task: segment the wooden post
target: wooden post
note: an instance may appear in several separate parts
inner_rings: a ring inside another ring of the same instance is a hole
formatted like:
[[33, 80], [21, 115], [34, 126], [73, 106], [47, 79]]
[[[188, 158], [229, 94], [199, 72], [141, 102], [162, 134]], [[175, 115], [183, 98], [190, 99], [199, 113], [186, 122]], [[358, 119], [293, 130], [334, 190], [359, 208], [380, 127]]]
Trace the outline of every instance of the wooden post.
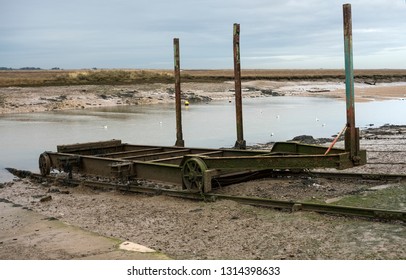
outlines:
[[237, 134], [237, 139], [234, 148], [242, 149], [246, 149], [246, 142], [243, 136], [243, 128], [242, 105], [242, 101], [241, 78], [240, 54], [240, 25], [236, 23], [234, 24], [233, 39], [234, 61], [234, 69], [235, 91], [236, 118]]
[[182, 129], [181, 106], [181, 96], [180, 73], [180, 59], [179, 42], [179, 38], [174, 38], [173, 42], [174, 46], [174, 65], [175, 87], [175, 92], [176, 114], [176, 141], [175, 146], [184, 147], [184, 143]]

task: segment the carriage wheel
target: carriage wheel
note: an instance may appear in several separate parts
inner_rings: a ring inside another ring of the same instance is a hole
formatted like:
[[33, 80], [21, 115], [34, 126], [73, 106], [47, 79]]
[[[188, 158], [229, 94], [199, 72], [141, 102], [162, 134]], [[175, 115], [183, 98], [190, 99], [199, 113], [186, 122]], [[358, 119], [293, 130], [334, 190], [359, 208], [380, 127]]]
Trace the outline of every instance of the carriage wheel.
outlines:
[[42, 176], [46, 176], [50, 174], [51, 168], [51, 160], [48, 154], [46, 153], [42, 153], [39, 158], [39, 166], [40, 172]]
[[190, 191], [197, 191], [202, 192], [204, 189], [204, 173], [207, 169], [207, 167], [203, 160], [199, 158], [191, 158], [187, 160], [186, 161], [182, 168], [182, 178], [183, 184], [186, 189]]

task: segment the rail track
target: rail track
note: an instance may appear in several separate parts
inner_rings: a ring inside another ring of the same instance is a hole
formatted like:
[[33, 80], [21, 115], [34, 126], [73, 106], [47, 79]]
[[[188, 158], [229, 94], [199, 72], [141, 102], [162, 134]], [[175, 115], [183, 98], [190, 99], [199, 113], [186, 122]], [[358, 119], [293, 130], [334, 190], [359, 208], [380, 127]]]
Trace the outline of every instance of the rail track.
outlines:
[[[138, 193], [150, 195], [164, 195], [174, 197], [211, 202], [219, 200], [231, 200], [240, 203], [260, 207], [265, 207], [290, 211], [309, 211], [319, 213], [367, 218], [376, 221], [399, 221], [406, 222], [406, 211], [402, 211], [382, 209], [344, 206], [296, 201], [276, 200], [256, 197], [236, 196], [212, 193], [193, 192], [186, 190], [180, 190], [146, 186], [135, 183], [127, 182], [107, 182], [91, 180], [82, 180], [50, 175], [46, 176], [39, 174], [8, 168], [9, 171], [16, 176], [39, 181], [47, 180], [51, 180], [67, 186], [76, 186], [80, 185], [96, 189], [109, 190], [115, 190], [133, 193]], [[286, 171], [267, 172], [253, 172], [253, 174], [245, 174], [245, 176], [273, 177], [281, 177], [290, 176], [294, 177], [307, 176], [313, 176], [327, 178], [349, 178], [365, 180], [390, 180], [401, 181], [406, 180], [406, 174], [378, 174], [356, 173], [320, 172], [306, 172], [302, 171], [298, 172]], [[219, 183], [225, 185], [235, 183], [236, 178], [229, 178]], [[252, 177], [248, 178], [252, 181]]]

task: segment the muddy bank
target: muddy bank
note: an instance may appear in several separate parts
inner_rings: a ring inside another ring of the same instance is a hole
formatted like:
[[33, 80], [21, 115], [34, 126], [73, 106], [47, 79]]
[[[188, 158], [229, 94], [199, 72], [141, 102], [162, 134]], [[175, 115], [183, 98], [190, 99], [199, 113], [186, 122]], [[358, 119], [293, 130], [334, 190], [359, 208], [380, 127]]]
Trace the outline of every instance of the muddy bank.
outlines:
[[[4, 184], [0, 188], [0, 198], [9, 200], [48, 217], [52, 217], [59, 220], [104, 236], [126, 240], [145, 245], [176, 259], [406, 259], [406, 249], [403, 245], [406, 241], [405, 223], [374, 222], [369, 220], [301, 212], [291, 213], [243, 205], [230, 201], [219, 201], [210, 203], [198, 202], [162, 196], [137, 195], [113, 191], [102, 192], [83, 187], [71, 188], [48, 181], [40, 183], [24, 179], [17, 179], [12, 182]], [[264, 179], [242, 183], [215, 190], [217, 192], [237, 195], [250, 195], [276, 199], [326, 202], [346, 205], [405, 210], [406, 192], [406, 183], [401, 181], [341, 180], [332, 180], [308, 177], [296, 179], [292, 178]], [[406, 164], [392, 164], [404, 162], [405, 155], [406, 131], [405, 126], [387, 126], [379, 129], [369, 129], [362, 135], [361, 146], [368, 150], [368, 165], [344, 171], [349, 172], [406, 173]], [[9, 250], [9, 258], [13, 257], [13, 251]]]
[[0, 203], [1, 222], [0, 243], [0, 259], [48, 260], [51, 259], [94, 259], [98, 260], [103, 259], [167, 259], [167, 257], [161, 254], [122, 240], [105, 237], [62, 222], [52, 217], [47, 217], [14, 203], [1, 198]]
[[[108, 106], [138, 105], [175, 102], [173, 84], [160, 84], [146, 84], [123, 86], [103, 86], [97, 85], [46, 87], [16, 87], [0, 88], [0, 114], [49, 111], [58, 110], [81, 109]], [[262, 81], [248, 81], [243, 83], [243, 97], [250, 98], [265, 96], [322, 96], [334, 98], [345, 98], [345, 84], [338, 82], [320, 82], [298, 81], [290, 82], [260, 80]], [[224, 82], [220, 83], [182, 83], [182, 98], [191, 102], [209, 102], [213, 100], [234, 98], [234, 82]], [[406, 99], [406, 83], [401, 81], [396, 83], [377, 83], [373, 85], [364, 83], [356, 83], [356, 101], [362, 101], [397, 99]]]

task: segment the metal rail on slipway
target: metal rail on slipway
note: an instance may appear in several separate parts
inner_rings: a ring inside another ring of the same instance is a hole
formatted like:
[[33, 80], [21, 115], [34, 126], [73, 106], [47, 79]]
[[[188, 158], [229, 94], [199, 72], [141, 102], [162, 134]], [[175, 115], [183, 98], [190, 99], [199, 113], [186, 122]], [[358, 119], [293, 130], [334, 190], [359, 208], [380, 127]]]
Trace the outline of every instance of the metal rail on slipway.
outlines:
[[[266, 198], [226, 195], [214, 193], [208, 193], [192, 192], [185, 190], [168, 189], [161, 187], [157, 187], [145, 186], [128, 181], [124, 183], [96, 181], [92, 180], [85, 180], [69, 179], [58, 176], [45, 176], [27, 171], [8, 169], [14, 175], [24, 178], [28, 177], [35, 180], [46, 180], [51, 179], [65, 185], [72, 186], [80, 185], [96, 189], [108, 190], [112, 189], [127, 192], [151, 195], [164, 195], [174, 197], [211, 202], [219, 200], [231, 200], [240, 203], [259, 207], [263, 207], [287, 210], [292, 212], [299, 211], [306, 211], [344, 216], [358, 217], [372, 219], [375, 221], [397, 221], [406, 222], [406, 212], [401, 210], [394, 210], [336, 205], [321, 203], [315, 203], [296, 201], [277, 200]], [[402, 174], [387, 177], [386, 174], [348, 174], [352, 177], [363, 179], [364, 177], [371, 178], [375, 180], [400, 179], [406, 179], [406, 175]], [[334, 173], [317, 173], [313, 173], [322, 176], [330, 176], [331, 178], [342, 177], [346, 178], [346, 174]]]

